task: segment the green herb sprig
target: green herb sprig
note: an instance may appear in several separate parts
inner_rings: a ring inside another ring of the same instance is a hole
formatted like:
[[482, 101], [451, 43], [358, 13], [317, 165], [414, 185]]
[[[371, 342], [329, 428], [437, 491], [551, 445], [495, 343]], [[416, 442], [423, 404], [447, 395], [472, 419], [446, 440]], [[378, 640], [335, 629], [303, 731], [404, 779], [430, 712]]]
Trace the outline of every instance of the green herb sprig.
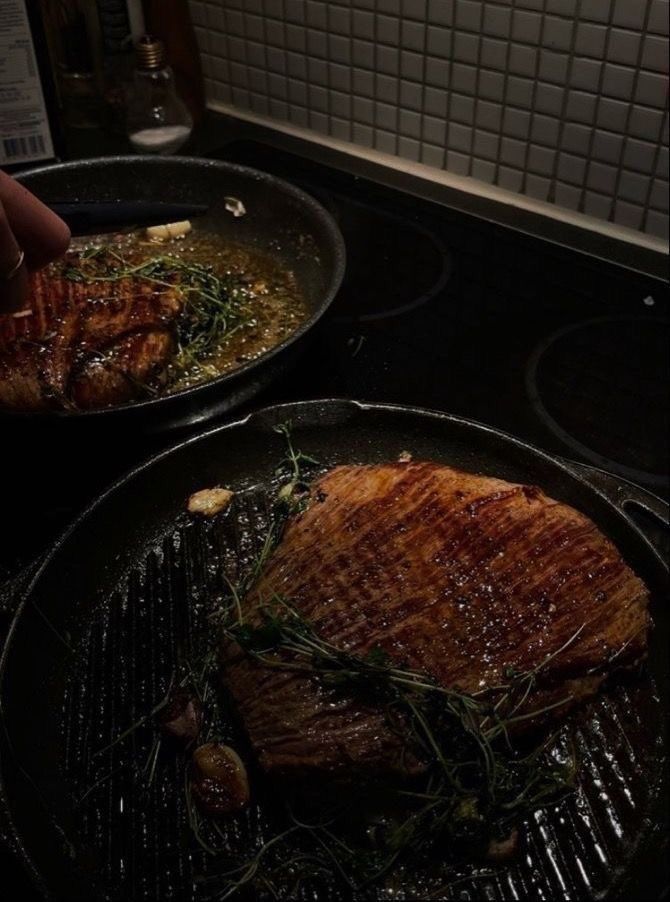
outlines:
[[[286, 453], [275, 469], [275, 476], [280, 479], [281, 483], [272, 503], [270, 514], [270, 523], [264, 537], [261, 548], [235, 586], [228, 580], [229, 597], [228, 602], [234, 606], [234, 614], [242, 621], [241, 601], [258, 577], [281, 538], [288, 519], [303, 510], [309, 499], [309, 476], [319, 465], [319, 461], [295, 448], [292, 439], [292, 425], [290, 421], [275, 425], [274, 431], [284, 438]], [[225, 601], [217, 619], [225, 620], [227, 615]]]
[[160, 254], [135, 262], [125, 257], [110, 245], [102, 245], [85, 249], [79, 254], [76, 265], [70, 264], [61, 273], [66, 280], [89, 284], [118, 281], [130, 278], [142, 280], [163, 289], [172, 289], [183, 301], [183, 309], [176, 319], [177, 351], [170, 368], [176, 374], [183, 374], [196, 365], [203, 367], [221, 343], [250, 322], [251, 316], [248, 301], [254, 296], [248, 287], [233, 276], [219, 273], [211, 266], [186, 260], [171, 254]]

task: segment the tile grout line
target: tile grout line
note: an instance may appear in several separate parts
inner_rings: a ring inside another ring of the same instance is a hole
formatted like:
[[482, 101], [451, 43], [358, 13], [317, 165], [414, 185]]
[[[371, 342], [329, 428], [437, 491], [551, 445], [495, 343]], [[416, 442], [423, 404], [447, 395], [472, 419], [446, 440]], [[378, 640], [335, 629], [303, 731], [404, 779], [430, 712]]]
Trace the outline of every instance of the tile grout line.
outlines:
[[[651, 0], [647, 0], [639, 44], [630, 97], [628, 103], [625, 122], [622, 132], [622, 141], [616, 168], [615, 183], [613, 191], [613, 203], [609, 216], [616, 217], [619, 194], [624, 167], [624, 158], [630, 134], [630, 123], [635, 104], [635, 97], [639, 81], [644, 48], [644, 41], [651, 12]], [[641, 224], [646, 218], [646, 206], [642, 210]], [[648, 181], [650, 187], [652, 183], [653, 177], [650, 173]], [[660, 146], [660, 140], [656, 146]]]
[[[473, 113], [473, 120], [471, 124], [470, 149], [467, 175], [472, 177], [473, 167], [475, 158], [474, 147], [474, 139], [476, 128], [476, 123], [478, 108], [480, 97], [480, 83], [482, 68], [483, 38], [483, 27], [485, 8], [485, 2], [480, 5], [479, 28], [476, 62], [476, 71], [474, 92]], [[511, 18], [510, 20], [510, 30], [511, 28]]]
[[[533, 49], [537, 47], [536, 42], [522, 38], [514, 38], [513, 43], [517, 46]], [[479, 36], [480, 32], [465, 26], [459, 26], [456, 30], [463, 34], [474, 36]], [[579, 59], [601, 61], [601, 56], [590, 55], [586, 52], [575, 54]], [[623, 61], [616, 61], [614, 64], [623, 69], [634, 70], [636, 65]], [[634, 35], [640, 34], [639, 30], [616, 26], [617, 30]], [[579, 24], [594, 25], [600, 28], [606, 27], [604, 23], [597, 22], [580, 21]], [[667, 74], [664, 70], [656, 69], [651, 69], [650, 72], [661, 78]], [[395, 44], [380, 40], [379, 45], [385, 47], [395, 47]], [[499, 72], [502, 70], [489, 66], [481, 66], [486, 71]], [[281, 24], [282, 20], [264, 16], [263, 19]], [[495, 34], [485, 36], [500, 41], [506, 40]], [[667, 39], [667, 35], [650, 33], [649, 36]], [[517, 11], [540, 13], [536, 10], [527, 10], [523, 8], [516, 7]], [[570, 51], [560, 50], [551, 51], [565, 55]], [[401, 16], [389, 16], [400, 21]], [[575, 22], [572, 18], [562, 20], [564, 21]], [[279, 47], [279, 44], [273, 43], [269, 46]], [[552, 12], [551, 17], [561, 18]], [[466, 65], [475, 65], [466, 61]], [[480, 0], [480, 2], [487, 2], [487, 0]], [[444, 28], [447, 26], [435, 26]]]
[[351, 113], [349, 117], [349, 134], [352, 144], [354, 143], [354, 126], [356, 121], [354, 117], [354, 63], [353, 59], [354, 41], [354, 7], [352, 2], [347, 7], [349, 11], [349, 32], [348, 36], [349, 44], [349, 101]]
[[286, 0], [282, 0], [282, 38], [283, 46], [282, 51], [283, 55], [284, 75], [283, 79], [285, 92], [284, 102], [286, 108], [285, 119], [290, 122], [292, 105], [290, 99], [290, 84], [288, 60], [287, 33], [287, 19]]
[[[517, 9], [516, 4], [516, 0], [511, 0], [510, 5], [510, 29], [507, 43], [505, 59], [505, 67], [503, 75], [503, 79], [502, 96], [500, 102], [504, 112], [509, 79], [509, 71], [511, 52], [513, 41], [514, 19]], [[501, 120], [498, 137], [497, 149], [495, 161], [494, 180], [494, 184], [498, 185], [500, 174], [500, 158], [502, 150], [503, 135], [502, 118]]]
[[[568, 58], [568, 64], [560, 114], [557, 118], [558, 124], [558, 134], [556, 144], [556, 155], [552, 169], [548, 194], [549, 202], [556, 203], [556, 192], [558, 181], [558, 170], [560, 162], [562, 141], [566, 126], [567, 106], [569, 100], [571, 75], [575, 54], [575, 49], [578, 27], [582, 4], [582, 0], [578, 0], [572, 28]], [[612, 11], [614, 0], [612, 0]]]
[[[265, 68], [264, 78], [265, 88], [265, 101], [270, 115], [272, 115], [272, 107], [270, 87], [269, 66], [267, 31], [268, 22], [265, 13], [264, 3], [262, 9], [263, 56]], [[242, 10], [243, 26], [245, 33], [245, 44], [248, 44], [246, 15], [246, 11]], [[250, 92], [250, 101], [251, 107], [253, 110], [255, 101], [254, 92]], [[248, 47], [245, 47], [245, 59], [247, 62], [247, 70], [249, 70], [248, 61]]]
[[[637, 68], [633, 65], [617, 61], [610, 63], [621, 69], [634, 73]], [[523, 47], [529, 49], [537, 49], [536, 43], [519, 40], [512, 41], [515, 46]], [[574, 54], [578, 59], [590, 62], [598, 63], [603, 61], [602, 58], [580, 54]], [[484, 72], [502, 74], [504, 70], [484, 64], [482, 64], [480, 69]], [[668, 74], [656, 69], [644, 69], [650, 74], [660, 79], [666, 79]], [[641, 102], [641, 104], [644, 108], [655, 110], [661, 108], [657, 105]], [[396, 49], [395, 45], [380, 41], [378, 46], [394, 49]], [[549, 50], [558, 55], [565, 56], [569, 54], [569, 51], [557, 50]], [[474, 69], [476, 64], [470, 62], [458, 60], [462, 64]], [[476, 32], [454, 29], [460, 33], [476, 36]], [[583, 88], [577, 88], [584, 93], [596, 94], [594, 90]], [[282, 49], [280, 44], [268, 42], [268, 46], [280, 49]], [[501, 42], [508, 40], [488, 35], [486, 36]], [[409, 81], [413, 81], [419, 85], [421, 79], [416, 79], [408, 78]], [[547, 81], [548, 84], [561, 85], [562, 81], [553, 82]], [[222, 56], [213, 51], [209, 51], [211, 56]], [[363, 67], [370, 71], [375, 71], [373, 66]], [[527, 75], [519, 74], [518, 77], [530, 78]], [[310, 56], [309, 52], [305, 50], [305, 55]], [[448, 29], [444, 26], [437, 26], [443, 28]], [[409, 51], [415, 53], [418, 51]], [[518, 73], [512, 73], [514, 76]]]
[[[664, 108], [637, 101], [635, 105], [638, 109], [654, 113], [662, 113]], [[528, 108], [520, 105], [512, 101], [505, 100], [505, 105], [512, 109], [524, 112], [528, 112]], [[501, 70], [496, 70], [483, 66], [481, 71], [491, 73], [502, 74]], [[596, 96], [595, 91], [588, 91], [576, 87], [576, 91], [587, 94], [591, 96]], [[472, 95], [465, 94], [460, 91], [453, 91], [455, 95], [465, 98], [472, 98]], [[619, 132], [603, 127], [601, 130], [617, 136]], [[530, 80], [529, 76], [518, 75], [515, 73], [511, 73], [511, 77], [518, 77], [526, 80]], [[618, 102], [623, 103], [620, 99], [609, 95], [605, 95], [605, 99], [610, 99]], [[265, 71], [249, 63], [248, 68], [261, 72]], [[420, 86], [422, 82], [409, 79], [404, 79], [416, 85]], [[559, 87], [559, 83], [547, 82], [543, 82], [553, 87]], [[489, 102], [502, 104], [502, 101], [495, 101], [488, 98], [483, 98]], [[222, 60], [224, 56], [217, 54], [208, 54]], [[466, 120], [455, 120], [461, 124], [469, 124]], [[551, 118], [551, 114], [545, 113], [539, 111], [541, 115], [545, 115]], [[656, 141], [646, 141], [647, 144], [656, 143]], [[583, 121], [576, 124], [587, 125]], [[371, 68], [364, 71], [372, 72]], [[650, 74], [659, 74], [653, 72]], [[641, 138], [637, 140], [646, 140]], [[466, 63], [463, 65], [470, 65]]]
[[[486, 5], [497, 8], [509, 9], [509, 0], [482, 0]], [[574, 14], [564, 13], [553, 9], [550, 14], [565, 21], [570, 22], [574, 21]], [[352, 7], [352, 2], [334, 2], [334, 0], [323, 0], [323, 2], [327, 2], [329, 6], [333, 6], [342, 9], [348, 9]], [[581, 19], [587, 24], [603, 25], [602, 20], [591, 18], [585, 16]], [[664, 30], [660, 31], [655, 30], [649, 32], [652, 36], [667, 37], [667, 31]], [[635, 27], [629, 26], [619, 26], [623, 29], [629, 31], [639, 31]], [[278, 21], [277, 17], [265, 12], [264, 14], [266, 18]], [[461, 29], [476, 34], [466, 26]], [[527, 11], [532, 12], [537, 11], [533, 8], [528, 8]], [[392, 13], [383, 13], [386, 15], [395, 15]], [[422, 21], [417, 19], [413, 19], [413, 21]], [[442, 0], [442, 2], [447, 2], [447, 0]], [[602, 0], [602, 2], [607, 2], [607, 0]]]
[[372, 93], [373, 142], [374, 149], [378, 149], [378, 118], [377, 114], [378, 108], [377, 90], [378, 58], [378, 31], [377, 26], [378, 4], [377, 0], [373, 0], [372, 5], [373, 27], [372, 44], [372, 66], [369, 68], [372, 73], [372, 82], [373, 86]]
[[[454, 93], [452, 89], [454, 48], [455, 44], [455, 6], [456, 0], [451, 5], [451, 19], [449, 29], [449, 45], [447, 71], [446, 74], [447, 82], [445, 86], [445, 130], [443, 154], [443, 162], [442, 169], [447, 171], [448, 155], [450, 147], [451, 117], [452, 98]], [[422, 127], [422, 149], [424, 144], [423, 137], [423, 124]], [[426, 43], [428, 30], [426, 27]]]
[[[605, 27], [605, 39], [597, 86], [594, 92], [595, 102], [588, 147], [584, 157], [586, 164], [583, 183], [578, 206], [579, 212], [584, 212], [591, 168], [594, 161], [593, 157], [595, 140], [598, 132], [598, 116], [601, 106], [603, 95], [603, 86], [606, 68], [608, 61], [607, 57], [614, 23], [615, 2], [612, 0], [609, 10], [608, 17]], [[606, 220], [612, 222], [616, 201], [616, 196], [613, 191], [608, 197], [610, 205]]]
[[[657, 179], [658, 166], [662, 145], [662, 140], [657, 142], [652, 171], [649, 177], [644, 206], [643, 218], [640, 229], [641, 231], [646, 233], [649, 215], [650, 211], [657, 209], [651, 206], [651, 195], [656, 177]], [[662, 138], [663, 130], [668, 121], [668, 109], [666, 108], [661, 125], [661, 138]], [[665, 211], [659, 211], [667, 218], [668, 214], [667, 210]]]
[[[421, 160], [423, 157], [425, 143], [424, 138], [425, 125], [426, 85], [427, 56], [429, 20], [429, 4], [430, 0], [427, 0], [426, 10], [426, 14], [422, 39], [422, 65], [420, 85], [421, 95], [419, 113], [419, 139], [420, 143], [419, 156]], [[446, 141], [443, 150], [443, 169], [446, 163]], [[400, 57], [400, 73], [402, 76], [402, 54]], [[445, 137], [446, 135], [446, 125], [445, 127]]]
[[402, 38], [403, 24], [405, 20], [403, 13], [403, 0], [400, 0], [400, 4], [399, 25], [397, 47], [396, 82], [395, 99], [396, 107], [398, 111], [398, 126], [397, 130], [398, 134], [396, 143], [398, 152], [402, 136], [400, 122], [402, 113], [400, 96], [401, 90], [401, 79], [400, 75]]
[[[395, 64], [396, 96], [395, 155], [401, 156], [399, 149], [401, 137], [400, 126], [400, 114], [401, 112], [399, 100], [400, 82], [400, 52], [402, 21], [402, 0], [399, 0], [399, 14], [395, 17], [398, 22], [398, 40], [397, 45], [394, 49], [396, 54]], [[378, 38], [378, 31], [376, 28], [375, 37]], [[388, 77], [388, 73], [383, 73]]]
[[[231, 103], [233, 99], [232, 93], [233, 89], [233, 82], [230, 40], [227, 28], [224, 36], [226, 51], [227, 49], [226, 62], [226, 67], [228, 75], [228, 86]], [[209, 17], [206, 12], [206, 20], [209, 28]], [[225, 10], [222, 10], [223, 16], [225, 23]], [[210, 48], [211, 46], [211, 34], [210, 36]], [[209, 3], [206, 8], [209, 9]]]
[[530, 98], [528, 127], [524, 155], [522, 174], [522, 181], [520, 189], [521, 193], [527, 194], [527, 185], [529, 161], [532, 141], [531, 137], [536, 113], [537, 92], [541, 57], [541, 51], [544, 46], [546, 27], [546, 23], [548, 12], [548, 0], [543, 1], [537, 51], [534, 67], [534, 73], [532, 79], [531, 98]]
[[325, 53], [326, 83], [325, 87], [326, 95], [327, 134], [333, 137], [333, 123], [332, 102], [331, 79], [331, 45], [332, 31], [330, 25], [330, 12], [331, 4], [325, 3], [326, 19], [325, 44]]
[[[354, 110], [356, 97], [354, 85], [354, 50], [354, 10], [353, 3], [349, 3], [349, 95], [351, 98], [351, 143], [355, 145], [354, 136], [356, 132], [356, 114]], [[374, 131], [373, 133], [373, 142], [374, 140]]]

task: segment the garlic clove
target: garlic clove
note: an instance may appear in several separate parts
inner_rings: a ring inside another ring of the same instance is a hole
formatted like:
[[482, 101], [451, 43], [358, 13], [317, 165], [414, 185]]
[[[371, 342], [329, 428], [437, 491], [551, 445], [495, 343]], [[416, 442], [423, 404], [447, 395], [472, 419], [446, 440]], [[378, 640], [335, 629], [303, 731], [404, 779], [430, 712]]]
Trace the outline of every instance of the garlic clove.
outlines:
[[241, 810], [248, 805], [250, 793], [246, 767], [235, 750], [229, 746], [218, 742], [210, 742], [200, 746], [194, 751], [192, 759], [191, 791], [198, 805], [209, 814], [231, 814]]
[[172, 239], [182, 238], [192, 231], [191, 221], [185, 220], [177, 222], [152, 226], [146, 228], [146, 236], [150, 241], [160, 242]]
[[191, 495], [188, 501], [188, 509], [189, 513], [202, 515], [211, 517], [223, 510], [229, 505], [234, 495], [232, 491], [219, 486], [216, 486], [211, 488], [198, 491]]

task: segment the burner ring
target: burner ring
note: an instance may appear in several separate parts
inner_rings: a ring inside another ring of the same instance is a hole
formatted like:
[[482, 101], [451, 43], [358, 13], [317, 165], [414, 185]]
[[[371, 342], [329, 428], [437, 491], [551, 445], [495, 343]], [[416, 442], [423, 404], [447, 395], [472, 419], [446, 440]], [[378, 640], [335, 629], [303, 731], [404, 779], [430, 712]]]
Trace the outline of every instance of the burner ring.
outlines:
[[344, 282], [331, 309], [331, 321], [335, 323], [369, 323], [403, 315], [425, 304], [441, 292], [451, 277], [452, 267], [452, 256], [447, 246], [438, 235], [419, 223], [387, 211], [381, 213], [369, 205], [349, 200], [338, 211], [336, 218], [344, 236], [347, 252], [347, 269]]
[[[661, 452], [667, 449], [667, 406], [662, 397], [667, 380], [663, 374], [663, 366], [667, 367], [667, 318], [620, 315], [594, 318], [578, 322], [557, 330], [535, 347], [527, 363], [525, 375], [526, 391], [533, 409], [545, 426], [569, 448], [591, 463], [632, 481], [660, 487], [668, 485]], [[637, 367], [637, 373], [626, 366], [627, 362]]]

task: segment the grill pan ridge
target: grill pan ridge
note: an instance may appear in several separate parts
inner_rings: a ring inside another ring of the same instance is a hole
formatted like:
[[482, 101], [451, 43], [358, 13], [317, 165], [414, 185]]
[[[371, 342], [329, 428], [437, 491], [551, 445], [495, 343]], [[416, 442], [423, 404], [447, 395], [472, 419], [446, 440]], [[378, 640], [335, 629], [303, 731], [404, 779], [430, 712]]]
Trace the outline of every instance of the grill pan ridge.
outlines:
[[[662, 891], [662, 826], [668, 788], [663, 746], [667, 728], [667, 621], [662, 607], [664, 580], [658, 562], [640, 534], [612, 504], [574, 472], [543, 454], [491, 429], [443, 415], [349, 402], [308, 402], [272, 408], [179, 445], [122, 480], [80, 519], [57, 545], [26, 592], [2, 657], [2, 798], [12, 833], [47, 895], [55, 899], [202, 900], [215, 897], [217, 862], [192, 842], [184, 796], [184, 766], [180, 757], [159, 749], [152, 781], [137, 773], [152, 756], [153, 730], [141, 725], [126, 740], [104, 748], [164, 697], [178, 662], [196, 655], [212, 628], [209, 618], [224, 588], [223, 572], [233, 579], [257, 551], [267, 525], [274, 466], [284, 450], [271, 426], [291, 419], [297, 446], [316, 456], [324, 467], [335, 463], [392, 459], [404, 450], [466, 468], [541, 485], [549, 493], [581, 508], [616, 542], [626, 558], [651, 586], [654, 620], [649, 664], [640, 677], [618, 681], [576, 716], [574, 733], [581, 775], [577, 793], [529, 818], [522, 857], [510, 866], [456, 869], [428, 874], [400, 873], [393, 888], [395, 898], [492, 899], [550, 899], [651, 898]], [[273, 807], [261, 790], [246, 813], [227, 825], [227, 842], [242, 855], [259, 846], [272, 827]], [[189, 492], [218, 482], [239, 490], [229, 511], [210, 521], [188, 519], [184, 509]], [[239, 726], [220, 703], [224, 738], [244, 746]], [[346, 899], [335, 886], [321, 887], [319, 899]], [[306, 886], [300, 897], [314, 899], [315, 887]]]

